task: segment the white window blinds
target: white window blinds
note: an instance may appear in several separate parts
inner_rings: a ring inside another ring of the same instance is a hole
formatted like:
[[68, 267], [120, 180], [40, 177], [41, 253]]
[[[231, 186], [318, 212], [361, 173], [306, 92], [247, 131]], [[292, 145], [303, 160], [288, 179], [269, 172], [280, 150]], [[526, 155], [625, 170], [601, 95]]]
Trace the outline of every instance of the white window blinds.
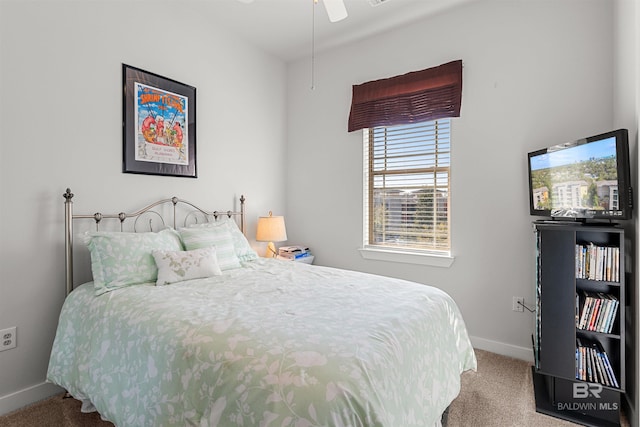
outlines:
[[450, 154], [450, 118], [412, 124], [364, 129], [364, 246], [386, 247], [395, 249], [446, 252], [450, 249], [449, 209]]

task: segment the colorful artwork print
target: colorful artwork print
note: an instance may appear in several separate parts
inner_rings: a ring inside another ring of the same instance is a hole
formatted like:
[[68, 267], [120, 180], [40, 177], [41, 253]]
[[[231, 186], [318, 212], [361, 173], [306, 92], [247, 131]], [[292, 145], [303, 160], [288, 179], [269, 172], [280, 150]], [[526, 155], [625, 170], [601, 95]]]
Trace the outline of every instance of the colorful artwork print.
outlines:
[[174, 93], [135, 82], [134, 86], [135, 100], [136, 146], [135, 161], [141, 161], [182, 165], [189, 165], [188, 132], [188, 98]]
[[134, 173], [181, 177], [197, 178], [196, 153], [196, 88], [156, 74], [123, 64], [122, 70], [123, 94], [123, 173]]

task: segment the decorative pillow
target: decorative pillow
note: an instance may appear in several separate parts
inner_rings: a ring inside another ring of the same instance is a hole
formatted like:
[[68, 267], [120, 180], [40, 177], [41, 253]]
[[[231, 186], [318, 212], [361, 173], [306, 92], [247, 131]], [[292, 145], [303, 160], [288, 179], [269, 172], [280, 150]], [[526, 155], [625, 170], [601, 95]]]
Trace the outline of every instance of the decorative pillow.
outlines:
[[178, 251], [183, 249], [179, 234], [174, 230], [169, 228], [158, 232], [135, 233], [121, 232], [95, 232], [85, 233], [85, 241], [90, 251], [91, 257], [91, 264], [96, 296], [113, 290], [133, 285], [152, 282], [156, 282], [158, 270], [152, 254], [152, 250], [159, 250]]
[[237, 223], [233, 220], [224, 217], [214, 222], [209, 222], [202, 224], [197, 224], [190, 226], [193, 227], [207, 228], [220, 227], [226, 228], [230, 232], [233, 242], [234, 248], [236, 255], [240, 261], [251, 261], [259, 258], [258, 254], [253, 249], [250, 245], [246, 237], [238, 227]]
[[158, 270], [158, 277], [156, 283], [158, 286], [171, 284], [180, 281], [208, 277], [222, 274], [220, 267], [218, 266], [215, 247], [209, 247], [188, 251], [174, 251], [154, 250], [152, 254], [155, 260]]
[[239, 259], [236, 255], [231, 235], [227, 228], [218, 226], [220, 227], [197, 227], [183, 228], [179, 229], [179, 233], [186, 250], [192, 250], [215, 246], [216, 250], [216, 255], [219, 267], [223, 271], [241, 267]]

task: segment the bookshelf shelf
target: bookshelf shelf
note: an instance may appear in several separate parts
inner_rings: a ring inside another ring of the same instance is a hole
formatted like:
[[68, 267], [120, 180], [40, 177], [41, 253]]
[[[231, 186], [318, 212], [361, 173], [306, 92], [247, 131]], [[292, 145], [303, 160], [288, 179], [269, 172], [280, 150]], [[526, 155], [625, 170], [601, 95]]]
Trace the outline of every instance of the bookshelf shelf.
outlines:
[[611, 333], [605, 333], [601, 332], [584, 330], [576, 328], [576, 333], [578, 336], [582, 335], [587, 337], [591, 336], [595, 337], [608, 338], [617, 339], [621, 339], [621, 336], [619, 334]]
[[627, 271], [625, 267], [625, 252], [629, 243], [625, 237], [624, 229], [614, 225], [588, 225], [576, 223], [554, 224], [535, 222], [536, 245], [536, 324], [533, 340], [535, 361], [533, 368], [536, 407], [539, 412], [588, 425], [620, 425], [620, 412], [621, 396], [625, 391], [625, 302]]
[[590, 288], [611, 287], [621, 287], [621, 282], [601, 281], [596, 281], [585, 279], [581, 279], [577, 278], [576, 281], [576, 285], [582, 287]]

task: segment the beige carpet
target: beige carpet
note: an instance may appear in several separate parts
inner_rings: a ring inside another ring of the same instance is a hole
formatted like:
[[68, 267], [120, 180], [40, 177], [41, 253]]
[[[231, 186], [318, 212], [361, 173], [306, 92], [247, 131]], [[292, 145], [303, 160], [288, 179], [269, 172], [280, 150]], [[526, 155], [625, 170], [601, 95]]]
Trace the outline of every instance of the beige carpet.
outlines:
[[[462, 375], [462, 389], [460, 395], [450, 406], [447, 427], [551, 427], [576, 426], [574, 424], [535, 412], [535, 407], [530, 366], [525, 362], [476, 349], [478, 361], [478, 372], [467, 372]], [[58, 395], [9, 414], [0, 417], [0, 427], [113, 427], [112, 423], [101, 421], [97, 413], [86, 414], [80, 413], [80, 402], [71, 398], [65, 399]], [[624, 419], [622, 426], [629, 426]]]
[[0, 427], [114, 427], [112, 423], [102, 421], [97, 413], [84, 414], [80, 412], [81, 402], [72, 398], [64, 398], [64, 394], [60, 394], [1, 417], [0, 418]]
[[536, 412], [530, 365], [524, 361], [498, 355], [480, 350], [476, 350], [476, 356], [478, 360], [478, 372], [466, 372], [462, 374], [462, 382], [461, 391], [450, 407], [447, 427], [487, 426], [532, 427], [551, 427], [576, 426], [576, 424], [542, 414]]

